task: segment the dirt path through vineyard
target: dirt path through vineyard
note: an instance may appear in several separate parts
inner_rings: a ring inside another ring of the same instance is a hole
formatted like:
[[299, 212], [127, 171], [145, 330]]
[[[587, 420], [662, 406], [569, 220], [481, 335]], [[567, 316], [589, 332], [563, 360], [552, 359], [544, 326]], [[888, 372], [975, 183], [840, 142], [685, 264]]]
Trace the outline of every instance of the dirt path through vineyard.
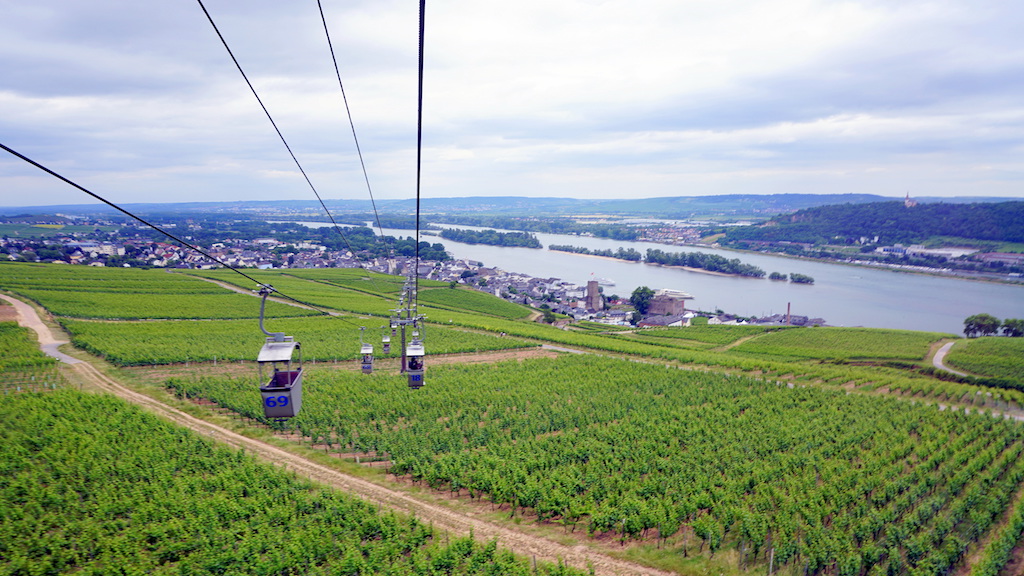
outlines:
[[[456, 512], [441, 506], [418, 500], [401, 491], [391, 489], [323, 466], [264, 442], [250, 438], [195, 417], [122, 385], [98, 370], [91, 364], [60, 354], [76, 375], [96, 388], [141, 406], [164, 418], [223, 444], [255, 454], [259, 457], [324, 485], [328, 485], [382, 506], [412, 515], [440, 530], [460, 536], [473, 534], [480, 541], [497, 540], [500, 546], [523, 556], [554, 563], [562, 561], [571, 566], [586, 570], [591, 567], [597, 575], [668, 575], [672, 574], [619, 560], [592, 550], [583, 545], [569, 546], [500, 526]], [[37, 331], [41, 345], [56, 351], [56, 346], [63, 343], [56, 340], [33, 308], [13, 298], [3, 297], [17, 307], [19, 324]]]
[[473, 535], [480, 541], [496, 539], [500, 546], [526, 557], [553, 562], [563, 561], [568, 565], [586, 570], [590, 566], [598, 575], [669, 575], [670, 573], [644, 567], [595, 552], [582, 545], [571, 547], [463, 515], [443, 507], [418, 500], [400, 491], [392, 490], [365, 480], [347, 475], [260, 441], [243, 436], [180, 411], [145, 395], [126, 388], [100, 372], [89, 363], [81, 362], [70, 367], [81, 377], [98, 388], [139, 405], [181, 426], [189, 428], [218, 442], [253, 453], [262, 458], [317, 482], [337, 488], [373, 503], [415, 516], [455, 535]]
[[932, 365], [937, 368], [959, 376], [968, 376], [968, 374], [955, 370], [944, 363], [945, 357], [956, 342], [957, 341], [945, 341], [945, 340], [935, 344], [933, 347]]

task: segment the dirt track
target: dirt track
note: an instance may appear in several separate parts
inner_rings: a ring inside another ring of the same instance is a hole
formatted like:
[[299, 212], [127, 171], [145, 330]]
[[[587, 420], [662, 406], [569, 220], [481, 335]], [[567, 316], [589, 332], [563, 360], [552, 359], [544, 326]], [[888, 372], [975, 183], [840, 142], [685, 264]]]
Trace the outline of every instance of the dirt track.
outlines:
[[969, 376], [964, 373], [951, 368], [944, 364], [945, 357], [956, 342], [957, 341], [949, 341], [947, 342], [942, 342], [940, 347], [935, 350], [932, 360], [933, 366], [937, 368], [959, 376]]
[[20, 300], [0, 294], [0, 298], [12, 304], [16, 318], [20, 325], [31, 329], [36, 332], [41, 350], [48, 355], [66, 364], [74, 364], [81, 361], [58, 351], [59, 346], [69, 342], [57, 340], [49, 328], [41, 320], [32, 306]]
[[[99, 371], [93, 365], [71, 358], [70, 369], [83, 379], [99, 389], [141, 406], [176, 424], [189, 428], [218, 442], [253, 453], [259, 457], [320, 483], [342, 490], [368, 501], [416, 516], [440, 529], [459, 535], [473, 534], [480, 541], [497, 540], [500, 546], [526, 557], [552, 562], [564, 561], [567, 565], [583, 569], [592, 568], [596, 575], [670, 575], [671, 573], [644, 567], [595, 552], [582, 545], [568, 546], [476, 519], [440, 506], [417, 500], [403, 492], [390, 489], [337, 471], [310, 461], [264, 442], [249, 438], [197, 418], [123, 386]], [[20, 323], [37, 331], [41, 343], [49, 344], [55, 348], [58, 343], [30, 306], [18, 307]]]
[[566, 564], [585, 569], [592, 565], [596, 574], [613, 575], [638, 574], [671, 574], [647, 568], [589, 551], [585, 546], [570, 547], [462, 515], [445, 508], [417, 500], [400, 491], [392, 490], [320, 465], [263, 442], [249, 438], [199, 419], [124, 387], [98, 371], [90, 364], [82, 362], [72, 366], [72, 370], [100, 389], [139, 405], [179, 425], [189, 428], [218, 442], [253, 453], [262, 458], [320, 483], [340, 489], [371, 502], [414, 515], [440, 529], [461, 535], [473, 534], [482, 541], [497, 539], [500, 545], [522, 555], [552, 562], [563, 560]]

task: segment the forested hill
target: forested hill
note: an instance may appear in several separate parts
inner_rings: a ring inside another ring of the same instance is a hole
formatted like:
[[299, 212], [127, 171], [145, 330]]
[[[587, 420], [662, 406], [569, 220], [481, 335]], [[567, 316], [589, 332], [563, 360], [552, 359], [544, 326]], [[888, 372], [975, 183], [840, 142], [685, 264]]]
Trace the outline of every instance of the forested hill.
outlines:
[[891, 202], [833, 205], [800, 210], [788, 215], [778, 216], [761, 226], [729, 229], [727, 233], [727, 241], [781, 241], [821, 243], [879, 237], [878, 243], [886, 244], [901, 243], [905, 244], [920, 243], [937, 236], [1008, 242], [1024, 242], [1024, 201], [993, 203], [958, 204], [936, 203], [906, 207], [903, 202]]

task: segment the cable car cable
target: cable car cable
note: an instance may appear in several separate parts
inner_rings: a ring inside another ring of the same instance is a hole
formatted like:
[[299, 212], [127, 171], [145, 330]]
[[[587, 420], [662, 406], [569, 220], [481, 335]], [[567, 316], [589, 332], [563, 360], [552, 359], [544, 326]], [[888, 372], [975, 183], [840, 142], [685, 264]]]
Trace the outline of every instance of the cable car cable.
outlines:
[[262, 109], [302, 175], [325, 211], [334, 226], [344, 241], [350, 252], [354, 255], [355, 251], [333, 217], [304, 169], [273, 118], [230, 48], [210, 14], [201, 0], [197, 0], [200, 6], [221, 42]]
[[[388, 244], [388, 238], [384, 233], [380, 217], [372, 191], [366, 167], [359, 143], [353, 119], [341, 76], [336, 53], [334, 49], [321, 0], [317, 0], [318, 7], [332, 61], [348, 119], [363, 173], [378, 229], [380, 233], [380, 238], [390, 254], [394, 255], [394, 248]], [[364, 360], [364, 373], [372, 372], [372, 345], [368, 356], [365, 349], [361, 350]], [[417, 256], [415, 262], [417, 275], [419, 264], [419, 219], [417, 213], [417, 230], [415, 239]], [[390, 336], [382, 336], [382, 342], [386, 354], [390, 349]], [[419, 320], [417, 308], [415, 315], [411, 309], [406, 308], [407, 322], [414, 316]], [[404, 296], [400, 300], [395, 312], [400, 315], [403, 307]], [[394, 331], [394, 318], [393, 316], [391, 330]], [[422, 21], [420, 35], [422, 48]], [[406, 323], [402, 323], [404, 341], [404, 331]], [[412, 298], [413, 294], [409, 293], [409, 299], [415, 302]], [[421, 20], [423, 11], [421, 6]], [[421, 120], [418, 126], [422, 126]], [[361, 334], [364, 328], [360, 328]], [[366, 358], [370, 359], [367, 364]], [[422, 103], [422, 96], [419, 102]], [[408, 283], [405, 288], [408, 290]], [[403, 346], [403, 353], [406, 351]], [[369, 372], [366, 370], [369, 365]], [[420, 75], [422, 79], [422, 69]], [[360, 339], [362, 341], [362, 334]]]
[[[366, 185], [379, 235], [377, 239], [384, 247], [386, 257], [395, 258], [395, 251], [384, 232], [368, 175], [368, 171], [362, 154], [353, 118], [340, 73], [340, 69], [333, 46], [321, 0], [317, 0], [319, 12], [323, 26], [328, 47], [335, 72], [358, 157]], [[378, 290], [381, 290], [381, 286], [369, 273], [367, 276]], [[353, 256], [358, 260], [358, 256], [353, 252]]]
[[[418, 88], [416, 206], [415, 263], [413, 288], [409, 296], [411, 319], [414, 328], [421, 319], [418, 313], [418, 296], [420, 253], [421, 203], [422, 129], [424, 53], [424, 28], [425, 0], [420, 0]], [[273, 127], [295, 163], [339, 233], [345, 241], [354, 257], [355, 251], [339, 227], [303, 168], [268, 110], [224, 38], [209, 12], [201, 0], [197, 0], [212, 27]], [[320, 11], [343, 97], [355, 138], [354, 124], [340, 78], [340, 74], [322, 7], [318, 0]], [[373, 198], [360, 149], [359, 154], [379, 227], [383, 239], [383, 231]], [[416, 338], [413, 345], [418, 345], [418, 357], [422, 356], [422, 344]], [[422, 377], [422, 360], [418, 362], [420, 378]]]
[[[197, 1], [224, 47], [277, 134], [297, 167], [327, 215], [334, 227], [361, 268], [367, 270], [359, 261], [357, 253], [338, 224], [298, 159], [250, 80], [208, 11], [201, 0]], [[367, 276], [379, 290], [381, 288], [373, 277], [367, 274]], [[360, 151], [360, 161], [362, 164], [362, 157]]]
[[415, 273], [415, 283], [412, 303], [414, 311], [418, 313], [418, 295], [420, 252], [420, 230], [421, 186], [422, 148], [423, 106], [424, 51], [425, 11], [426, 0], [420, 0], [419, 37], [418, 91], [417, 149], [416, 182], [416, 239], [415, 260], [416, 264]]
[[68, 184], [132, 218], [161, 233], [175, 241], [232, 270], [257, 284], [262, 285], [263, 283], [239, 270], [233, 268], [207, 252], [178, 237], [109, 201], [71, 180], [1, 143], [0, 148]]
[[373, 194], [366, 167], [358, 139], [354, 122], [343, 84], [337, 59], [322, 6], [321, 0], [316, 0], [323, 25], [328, 46], [344, 104], [355, 146], [366, 184], [374, 215], [381, 238], [389, 253], [393, 253], [387, 242]]
[[[403, 352], [403, 368], [408, 376], [408, 385], [411, 390], [420, 389], [424, 383], [424, 366], [425, 348], [416, 328], [421, 326], [424, 319], [418, 312], [418, 295], [420, 251], [421, 182], [422, 160], [423, 102], [424, 54], [425, 0], [420, 0], [419, 23], [419, 58], [418, 73], [417, 136], [416, 191], [416, 262], [411, 291], [409, 296], [411, 303], [405, 320], [413, 326], [412, 340]], [[405, 343], [405, 323], [402, 323], [403, 346]]]

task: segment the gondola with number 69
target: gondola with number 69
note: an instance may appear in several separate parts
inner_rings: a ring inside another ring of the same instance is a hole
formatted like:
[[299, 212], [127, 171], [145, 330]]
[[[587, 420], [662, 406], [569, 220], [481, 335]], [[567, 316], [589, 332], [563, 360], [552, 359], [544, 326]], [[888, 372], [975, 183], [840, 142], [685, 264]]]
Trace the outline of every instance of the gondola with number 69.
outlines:
[[[271, 333], [265, 330], [263, 323], [266, 297], [274, 290], [269, 286], [262, 286], [259, 293], [262, 297], [260, 313], [260, 329], [268, 336], [259, 353], [257, 360], [262, 384], [260, 388], [264, 412], [267, 418], [280, 419], [294, 417], [300, 412], [302, 397], [302, 379], [303, 373], [300, 343], [282, 333]], [[272, 370], [270, 377], [266, 378], [265, 371], [269, 365]], [[293, 363], [293, 356], [298, 353], [297, 361]]]

